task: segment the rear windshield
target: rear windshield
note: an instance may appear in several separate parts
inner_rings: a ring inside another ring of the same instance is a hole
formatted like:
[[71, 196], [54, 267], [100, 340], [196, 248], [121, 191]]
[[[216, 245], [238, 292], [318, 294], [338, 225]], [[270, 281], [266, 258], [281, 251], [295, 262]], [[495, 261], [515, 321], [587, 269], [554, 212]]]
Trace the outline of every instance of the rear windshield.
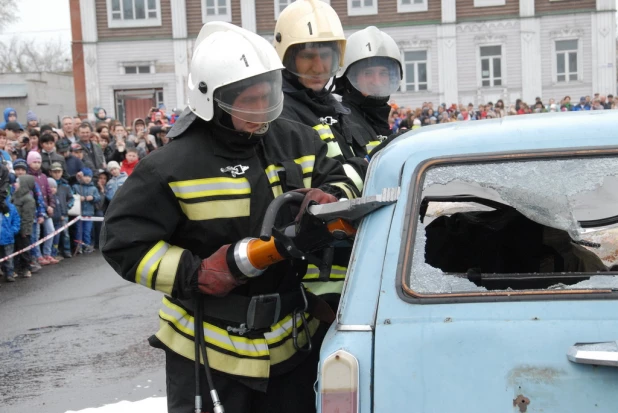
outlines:
[[420, 209], [414, 243], [410, 288], [420, 294], [469, 293], [493, 291], [518, 291], [543, 290], [548, 292], [562, 290], [618, 289], [618, 159], [596, 157], [553, 160], [542, 160], [441, 166], [428, 169], [424, 174]]

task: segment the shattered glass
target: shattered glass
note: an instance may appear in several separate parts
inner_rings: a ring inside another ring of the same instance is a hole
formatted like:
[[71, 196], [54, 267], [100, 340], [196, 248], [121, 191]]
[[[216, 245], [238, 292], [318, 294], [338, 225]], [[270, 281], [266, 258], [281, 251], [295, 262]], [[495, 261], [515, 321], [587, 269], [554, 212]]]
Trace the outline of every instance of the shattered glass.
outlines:
[[[579, 221], [591, 221], [618, 216], [618, 159], [614, 158], [569, 159], [508, 162], [504, 163], [448, 166], [432, 168], [424, 175], [423, 196], [436, 196], [474, 195], [512, 206], [529, 219], [546, 226], [567, 231], [573, 240], [588, 242], [587, 248], [600, 258], [608, 269], [618, 265], [618, 225], [602, 228], [581, 228]], [[415, 239], [410, 287], [421, 294], [489, 291], [484, 287], [480, 287], [464, 277], [448, 274], [426, 263], [425, 258], [426, 236], [424, 227], [437, 217], [462, 212], [488, 210], [493, 209], [476, 203], [456, 202], [430, 202], [424, 223], [418, 222]], [[547, 288], [551, 290], [570, 289], [618, 289], [618, 276], [590, 274], [591, 278], [573, 285], [557, 284]], [[514, 291], [509, 289], [493, 291]]]
[[575, 207], [582, 202], [579, 194], [594, 191], [601, 187], [607, 177], [618, 176], [618, 158], [596, 158], [591, 160], [579, 159], [528, 161], [490, 164], [458, 165], [433, 168], [426, 173], [423, 189], [437, 191], [443, 190], [435, 185], [448, 186], [447, 190], [467, 194], [478, 188], [486, 192], [484, 196], [512, 206], [528, 218], [538, 223], [566, 231], [576, 240], [581, 238], [581, 228], [574, 213]]

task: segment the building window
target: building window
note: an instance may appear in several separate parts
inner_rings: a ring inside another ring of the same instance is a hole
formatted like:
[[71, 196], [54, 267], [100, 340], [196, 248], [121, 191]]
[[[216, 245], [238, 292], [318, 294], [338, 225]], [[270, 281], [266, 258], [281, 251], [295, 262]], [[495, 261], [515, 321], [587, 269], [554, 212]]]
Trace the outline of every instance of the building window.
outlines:
[[290, 4], [296, 0], [275, 0], [274, 3], [274, 17], [276, 21], [279, 17], [279, 14]]
[[348, 15], [352, 16], [373, 15], [378, 13], [378, 0], [348, 0]]
[[481, 77], [481, 87], [487, 87], [502, 86], [502, 46], [498, 45], [499, 46], [481, 46], [480, 49]]
[[426, 12], [428, 9], [428, 0], [397, 0], [397, 13], [414, 12]]
[[204, 23], [211, 21], [221, 21], [232, 22], [231, 0], [202, 0], [202, 18]]
[[560, 40], [555, 42], [556, 58], [556, 82], [563, 82], [578, 81], [578, 39], [573, 39], [571, 40]]
[[161, 13], [160, 0], [107, 0], [108, 22], [108, 27], [112, 28], [131, 27], [138, 27], [161, 26]]
[[409, 92], [428, 91], [428, 74], [427, 51], [408, 51], [404, 52], [404, 74], [405, 90]]
[[120, 73], [129, 75], [134, 74], [150, 74], [155, 73], [154, 62], [142, 62], [138, 63], [125, 63], [121, 65], [120, 69]]
[[474, 0], [474, 7], [486, 7], [501, 6], [505, 6], [506, 0]]

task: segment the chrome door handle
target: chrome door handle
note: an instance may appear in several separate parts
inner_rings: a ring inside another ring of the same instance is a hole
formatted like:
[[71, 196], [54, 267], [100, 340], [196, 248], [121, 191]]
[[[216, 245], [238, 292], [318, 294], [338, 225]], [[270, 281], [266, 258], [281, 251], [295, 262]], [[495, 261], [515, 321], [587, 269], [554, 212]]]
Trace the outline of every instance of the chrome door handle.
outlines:
[[572, 362], [582, 364], [588, 364], [618, 367], [618, 341], [611, 341], [609, 342], [587, 343], [577, 343], [569, 348], [567, 354], [567, 358]]

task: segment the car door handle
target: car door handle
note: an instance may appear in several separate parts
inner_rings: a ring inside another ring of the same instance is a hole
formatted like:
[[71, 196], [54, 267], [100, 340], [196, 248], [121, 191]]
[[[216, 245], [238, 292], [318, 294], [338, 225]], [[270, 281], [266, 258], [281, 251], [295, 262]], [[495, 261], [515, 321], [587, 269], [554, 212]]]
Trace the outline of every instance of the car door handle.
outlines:
[[567, 354], [567, 358], [572, 362], [582, 364], [588, 364], [618, 367], [618, 341], [611, 341], [609, 342], [585, 343], [577, 343], [569, 348]]

